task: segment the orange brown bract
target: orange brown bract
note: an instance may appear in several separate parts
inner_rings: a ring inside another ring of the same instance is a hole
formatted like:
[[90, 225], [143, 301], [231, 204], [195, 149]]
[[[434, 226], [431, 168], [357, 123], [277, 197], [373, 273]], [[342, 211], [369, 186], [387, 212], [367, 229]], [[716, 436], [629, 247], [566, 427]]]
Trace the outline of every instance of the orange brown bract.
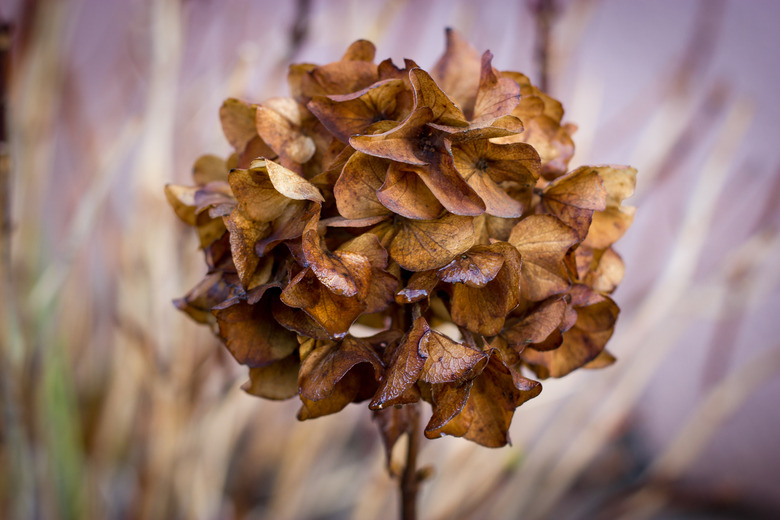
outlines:
[[[495, 70], [489, 50], [481, 56], [453, 31], [448, 31], [446, 53], [428, 73], [408, 59], [401, 69], [388, 60], [375, 65], [373, 44], [356, 41], [339, 61], [327, 65], [293, 64], [288, 75], [292, 96], [253, 104], [229, 98], [219, 112], [225, 135], [235, 152], [225, 160], [207, 155], [195, 162], [195, 187], [166, 186], [166, 194], [178, 216], [197, 230], [208, 268], [206, 279], [175, 304], [197, 321], [211, 325], [237, 361], [250, 367], [249, 393], [271, 399], [301, 398], [300, 420], [338, 412], [351, 402], [368, 401], [391, 445], [408, 419], [403, 407], [424, 400], [433, 406], [425, 436], [454, 435], [491, 447], [505, 446], [514, 409], [541, 392], [541, 384], [522, 375], [525, 370], [539, 378], [560, 377], [580, 367], [603, 367], [615, 360], [604, 348], [613, 331], [619, 308], [609, 296], [623, 277], [623, 263], [611, 246], [630, 226], [634, 210], [621, 204], [633, 192], [636, 171], [628, 167], [585, 166], [566, 174], [573, 151], [572, 125], [562, 124], [562, 105], [535, 87], [522, 74]], [[371, 337], [354, 337], [356, 323], [376, 329]]]

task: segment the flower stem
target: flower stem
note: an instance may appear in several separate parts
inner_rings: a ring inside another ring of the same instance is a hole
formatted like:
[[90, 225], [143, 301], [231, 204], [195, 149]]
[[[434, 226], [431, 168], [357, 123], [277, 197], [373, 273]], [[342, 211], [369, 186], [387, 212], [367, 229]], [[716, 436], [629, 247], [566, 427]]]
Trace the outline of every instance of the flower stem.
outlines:
[[419, 402], [411, 405], [406, 405], [413, 407], [413, 416], [407, 432], [409, 439], [405, 466], [399, 482], [401, 501], [401, 520], [416, 520], [417, 516], [417, 495], [420, 481], [417, 470], [417, 455], [420, 443], [419, 420]]

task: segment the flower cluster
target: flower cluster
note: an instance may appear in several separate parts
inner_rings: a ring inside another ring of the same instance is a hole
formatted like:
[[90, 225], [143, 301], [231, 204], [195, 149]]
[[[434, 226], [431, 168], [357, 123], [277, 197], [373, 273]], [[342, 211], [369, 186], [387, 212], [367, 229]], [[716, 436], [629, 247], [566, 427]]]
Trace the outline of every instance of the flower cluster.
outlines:
[[[623, 167], [582, 167], [566, 173], [573, 152], [572, 125], [562, 124], [562, 105], [533, 86], [525, 75], [494, 69], [490, 51], [480, 55], [453, 31], [447, 31], [447, 50], [429, 73], [407, 59], [401, 69], [388, 60], [375, 65], [373, 44], [360, 40], [351, 45], [340, 61], [325, 65], [299, 64], [289, 67], [290, 96], [253, 104], [229, 98], [219, 112], [225, 135], [235, 151], [227, 160], [207, 154], [194, 163], [195, 187], [168, 185], [165, 194], [179, 217], [197, 230], [208, 268], [207, 277], [175, 304], [197, 321], [211, 325], [238, 362], [250, 367], [250, 381], [243, 387], [251, 394], [272, 399], [301, 398], [300, 420], [338, 412], [349, 403], [369, 400], [372, 411], [427, 400], [434, 410], [425, 430], [426, 437], [461, 436], [486, 446], [503, 446], [515, 408], [541, 393], [541, 384], [520, 374], [524, 366], [540, 378], [563, 376], [578, 368], [605, 366], [614, 360], [604, 347], [611, 335], [619, 309], [609, 296], [623, 275], [623, 262], [611, 247], [631, 223], [634, 210], [621, 204], [634, 190], [635, 170]], [[355, 336], [356, 323], [375, 329], [373, 337]]]

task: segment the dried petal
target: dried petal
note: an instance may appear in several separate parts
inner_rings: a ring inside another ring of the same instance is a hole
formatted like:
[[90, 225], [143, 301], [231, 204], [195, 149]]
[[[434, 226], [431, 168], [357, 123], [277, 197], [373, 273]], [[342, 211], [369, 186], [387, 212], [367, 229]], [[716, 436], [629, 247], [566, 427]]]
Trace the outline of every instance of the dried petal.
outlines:
[[520, 87], [514, 80], [504, 77], [500, 77], [498, 71], [492, 67], [493, 54], [487, 50], [483, 55], [481, 61], [481, 72], [474, 110], [473, 122], [492, 121], [500, 117], [509, 115], [518, 104], [520, 99]]
[[594, 211], [600, 211], [606, 209], [606, 192], [597, 171], [588, 167], [582, 167], [567, 175], [558, 179], [544, 190], [542, 201], [547, 210], [576, 231], [579, 239], [584, 239], [588, 232]]
[[528, 345], [542, 342], [562, 324], [567, 305], [563, 298], [552, 298], [543, 302], [520, 319], [508, 324], [501, 335], [506, 338], [508, 345], [518, 350], [522, 350]]
[[234, 98], [228, 98], [223, 104], [220, 109], [219, 114], [224, 134], [230, 144], [239, 154], [243, 152], [249, 142], [258, 135], [255, 125], [255, 121], [257, 106], [249, 104]]
[[414, 323], [412, 328], [396, 347], [388, 365], [388, 368], [377, 392], [370, 403], [369, 407], [376, 410], [392, 405], [405, 404], [403, 398], [411, 387], [416, 383], [421, 374], [426, 359], [420, 349], [421, 340], [430, 330], [428, 325], [424, 318], [420, 317]]
[[280, 326], [271, 316], [270, 306], [271, 298], [264, 298], [261, 302], [255, 305], [250, 305], [244, 302], [240, 302], [226, 308], [214, 311], [219, 327], [219, 334], [229, 350], [239, 363], [252, 367], [264, 366], [286, 357], [292, 353], [298, 346], [295, 334]]
[[495, 277], [487, 282], [485, 286], [481, 288], [459, 283], [453, 285], [451, 307], [452, 318], [454, 322], [472, 332], [486, 336], [493, 336], [499, 333], [504, 325], [505, 318], [510, 311], [517, 306], [520, 300], [520, 286], [521, 258], [516, 249], [509, 244], [500, 242], [487, 247], [493, 251], [498, 252], [502, 257], [503, 261], [500, 269]]
[[433, 121], [437, 123], [450, 126], [461, 127], [469, 126], [462, 112], [440, 88], [427, 72], [419, 68], [414, 68], [408, 73], [414, 90], [415, 98], [415, 107], [426, 107], [430, 109], [433, 115]]
[[479, 82], [481, 64], [479, 53], [454, 29], [446, 28], [446, 50], [432, 70], [432, 75], [440, 87], [451, 96], [467, 115], [472, 113]]
[[466, 438], [486, 447], [500, 447], [506, 445], [509, 441], [508, 431], [515, 409], [541, 392], [541, 383], [524, 378], [503, 364], [498, 355], [492, 355], [485, 369], [473, 382], [466, 402], [459, 413], [440, 427], [435, 429], [426, 427], [426, 436], [433, 438], [446, 434]]
[[419, 344], [420, 355], [426, 359], [420, 375], [420, 380], [429, 383], [447, 383], [463, 381], [472, 377], [482, 369], [487, 357], [485, 353], [473, 349], [465, 345], [454, 341], [448, 337], [434, 330], [430, 330], [421, 337]]
[[[457, 255], [467, 250], [473, 245], [474, 239], [472, 218], [448, 214], [434, 220], [412, 220], [399, 218], [396, 225], [384, 224], [380, 225], [390, 227], [391, 240], [387, 248], [391, 256], [402, 268], [412, 271], [421, 271], [438, 268], [447, 264]], [[377, 230], [379, 235], [386, 230]]]
[[376, 157], [359, 152], [355, 152], [345, 164], [333, 190], [334, 195], [339, 213], [347, 219], [360, 219], [368, 217], [386, 215], [391, 212], [377, 199], [377, 192], [384, 182], [388, 166], [387, 160]]
[[[310, 268], [306, 268], [295, 276], [281, 294], [281, 301], [288, 306], [302, 309], [327, 331], [332, 338], [339, 339], [344, 337], [354, 321], [366, 308], [366, 303], [357, 296], [350, 297], [335, 294], [322, 284]], [[368, 284], [361, 286], [361, 290], [368, 290]], [[363, 299], [366, 293], [362, 293]]]
[[378, 82], [367, 88], [351, 94], [340, 96], [319, 96], [312, 99], [307, 106], [311, 111], [335, 137], [346, 144], [351, 136], [363, 133], [369, 126], [378, 121], [399, 119], [407, 114], [398, 111], [397, 97], [405, 90], [404, 82], [398, 78]]
[[298, 375], [300, 367], [300, 360], [296, 351], [290, 355], [263, 367], [252, 367], [249, 371], [249, 380], [241, 388], [249, 394], [273, 400], [283, 400], [291, 398], [298, 394]]
[[383, 366], [380, 359], [367, 341], [349, 336], [339, 343], [329, 342], [314, 349], [303, 361], [299, 375], [299, 392], [303, 405], [298, 417], [303, 420], [337, 412], [351, 402], [367, 399], [375, 392]]
[[414, 171], [406, 168], [400, 163], [391, 163], [384, 182], [375, 195], [384, 207], [396, 214], [412, 219], [429, 220], [437, 218], [442, 212], [444, 208], [422, 180]]
[[561, 377], [595, 359], [602, 351], [607, 341], [612, 335], [619, 310], [616, 304], [608, 297], [590, 292], [593, 303], [577, 308], [577, 320], [573, 327], [563, 334], [563, 342], [559, 348], [541, 353], [529, 347], [521, 353], [523, 360], [540, 378], [553, 377]]
[[503, 145], [493, 144], [488, 139], [470, 141], [452, 146], [453, 160], [457, 170], [485, 203], [487, 214], [508, 218], [521, 216], [525, 208], [522, 202], [508, 193], [502, 185], [512, 183], [515, 193], [521, 190], [525, 192], [525, 199], [530, 199], [530, 193], [537, 180], [540, 163], [539, 156], [531, 146], [521, 143]]
[[565, 291], [570, 285], [563, 263], [563, 258], [569, 248], [577, 242], [577, 234], [555, 217], [548, 215], [531, 215], [518, 223], [511, 232], [509, 242], [517, 248], [523, 258], [521, 291], [523, 297], [532, 301], [540, 301]]
[[483, 287], [491, 280], [495, 278], [504, 263], [504, 256], [492, 246], [474, 246], [438, 271], [440, 280], [449, 283], [461, 283], [473, 287]]
[[316, 145], [312, 138], [303, 132], [302, 126], [305, 116], [301, 113], [306, 108], [301, 106], [293, 98], [278, 98], [268, 101], [257, 108], [255, 124], [258, 134], [283, 161], [302, 164], [308, 161], [314, 154], [316, 150]]

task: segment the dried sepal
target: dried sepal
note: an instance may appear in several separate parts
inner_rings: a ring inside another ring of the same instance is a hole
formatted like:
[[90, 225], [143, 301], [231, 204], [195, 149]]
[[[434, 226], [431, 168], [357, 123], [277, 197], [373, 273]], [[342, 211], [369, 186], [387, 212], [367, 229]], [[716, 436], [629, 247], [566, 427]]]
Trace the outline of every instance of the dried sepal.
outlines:
[[551, 296], [565, 292], [571, 285], [562, 260], [570, 248], [578, 242], [577, 233], [554, 216], [546, 215], [532, 215], [520, 221], [513, 229], [508, 241], [517, 248], [523, 258], [521, 291], [524, 298], [533, 301], [541, 301]]
[[[465, 393], [466, 397], [459, 411], [447, 420], [431, 421], [426, 428], [425, 435], [430, 438], [435, 438], [446, 434], [466, 438], [486, 447], [501, 447], [510, 442], [508, 431], [515, 409], [525, 402], [539, 395], [542, 389], [540, 383], [523, 377], [513, 369], [504, 364], [499, 354], [493, 352], [483, 370], [472, 382], [468, 391], [464, 393], [465, 385], [434, 394], [434, 407], [441, 407], [447, 400], [460, 404]], [[457, 410], [457, 405], [450, 408]]]
[[619, 310], [616, 304], [608, 297], [592, 291], [584, 285], [575, 288], [581, 292], [579, 306], [573, 301], [577, 314], [577, 319], [572, 328], [563, 333], [563, 341], [559, 348], [542, 352], [529, 347], [520, 354], [523, 360], [540, 378], [561, 377], [581, 367], [597, 358], [612, 335]]
[[254, 306], [240, 301], [230, 306], [213, 311], [219, 327], [219, 334], [230, 352], [239, 363], [252, 367], [264, 366], [289, 356], [297, 346], [296, 336], [292, 333], [278, 324], [273, 318], [271, 312], [271, 298], [267, 297]]
[[594, 211], [603, 211], [606, 207], [606, 192], [597, 171], [589, 167], [582, 167], [567, 175], [558, 179], [545, 189], [542, 198], [543, 205], [549, 212], [576, 231], [579, 241], [583, 240], [588, 233]]
[[381, 224], [372, 230], [378, 237], [391, 256], [401, 267], [410, 271], [422, 271], [442, 267], [448, 263], [457, 255], [469, 249], [474, 244], [473, 223], [471, 218], [452, 214], [446, 214], [440, 218], [432, 220], [418, 220], [398, 218], [394, 222]]
[[309, 419], [336, 412], [344, 408], [347, 404], [367, 399], [375, 392], [383, 366], [381, 361], [371, 345], [365, 340], [349, 336], [340, 342], [326, 341], [313, 349], [306, 357], [301, 366], [298, 379], [299, 394], [303, 405], [297, 417], [301, 420]]
[[393, 353], [388, 363], [388, 367], [378, 389], [369, 406], [371, 409], [378, 410], [388, 406], [403, 404], [415, 402], [419, 399], [419, 393], [414, 386], [420, 377], [427, 357], [420, 349], [421, 339], [427, 335], [430, 329], [425, 319], [420, 317], [414, 323], [411, 329], [393, 349]]
[[498, 242], [490, 246], [486, 246], [491, 250], [500, 254], [503, 260], [497, 274], [482, 287], [461, 283], [454, 284], [452, 288], [451, 309], [452, 318], [454, 322], [472, 332], [486, 336], [494, 336], [502, 330], [507, 314], [519, 304], [520, 300], [521, 272], [521, 256], [512, 245], [502, 242]]
[[297, 351], [288, 356], [264, 366], [249, 368], [249, 380], [240, 388], [249, 394], [273, 400], [283, 400], [291, 398], [298, 394], [298, 375], [301, 364]]

